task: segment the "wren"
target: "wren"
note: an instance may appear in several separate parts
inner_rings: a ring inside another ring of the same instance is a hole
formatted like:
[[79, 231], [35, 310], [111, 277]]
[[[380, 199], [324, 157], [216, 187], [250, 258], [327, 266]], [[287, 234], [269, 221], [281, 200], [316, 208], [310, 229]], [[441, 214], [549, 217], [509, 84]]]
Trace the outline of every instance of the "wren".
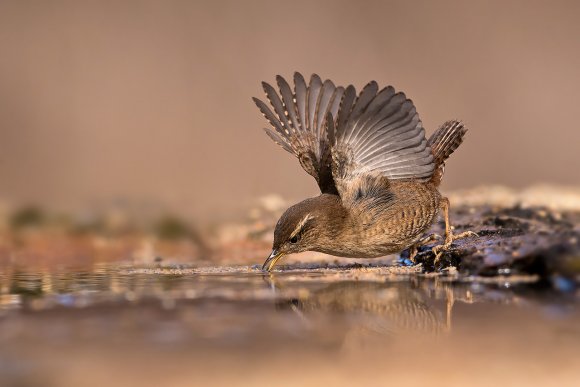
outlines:
[[449, 221], [449, 200], [441, 195], [438, 189], [443, 175], [445, 162], [462, 142], [467, 130], [460, 121], [447, 121], [428, 139], [413, 102], [390, 85], [380, 90], [376, 81], [369, 82], [358, 95], [352, 84], [346, 87], [336, 86], [329, 80], [322, 81], [317, 74], [312, 75], [308, 84], [300, 73], [295, 73], [293, 89], [281, 75], [276, 78], [279, 91], [267, 83], [262, 83], [267, 98], [272, 108], [257, 98], [253, 100], [273, 128], [264, 130], [274, 142], [297, 157], [304, 170], [316, 179], [321, 192], [319, 196], [301, 201], [287, 209], [276, 224], [272, 251], [261, 268], [270, 271], [282, 256], [307, 251], [316, 251], [336, 256], [358, 258], [375, 258], [410, 249], [410, 259], [414, 260], [419, 247], [433, 238], [422, 238], [442, 209], [445, 222], [445, 238], [443, 243], [433, 248], [437, 261], [455, 239], [477, 235], [469, 231], [454, 236]]

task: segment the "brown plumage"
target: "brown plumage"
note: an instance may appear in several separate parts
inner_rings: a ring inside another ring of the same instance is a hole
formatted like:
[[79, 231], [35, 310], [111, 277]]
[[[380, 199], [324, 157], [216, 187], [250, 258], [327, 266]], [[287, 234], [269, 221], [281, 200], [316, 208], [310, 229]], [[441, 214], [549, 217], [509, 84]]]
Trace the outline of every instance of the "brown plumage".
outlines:
[[357, 96], [354, 86], [338, 87], [328, 80], [323, 82], [317, 75], [312, 75], [308, 85], [300, 73], [295, 73], [293, 91], [284, 78], [277, 76], [279, 94], [265, 81], [263, 87], [273, 111], [264, 102], [254, 98], [255, 103], [274, 129], [265, 129], [266, 133], [285, 150], [295, 155], [306, 172], [315, 178], [321, 190], [321, 196], [305, 200], [289, 208], [282, 216], [276, 226], [272, 253], [263, 265], [270, 270], [282, 255], [304, 251], [317, 251], [343, 257], [375, 258], [410, 248], [413, 258], [424, 234], [430, 228], [440, 208], [444, 210], [446, 225], [445, 243], [434, 249], [438, 257], [456, 238], [474, 235], [470, 232], [455, 236], [451, 232], [448, 217], [449, 202], [438, 191], [446, 159], [461, 143], [466, 130], [462, 123], [455, 121], [445, 122], [428, 141], [413, 102], [389, 85], [379, 91], [377, 83], [373, 81], [367, 84]]

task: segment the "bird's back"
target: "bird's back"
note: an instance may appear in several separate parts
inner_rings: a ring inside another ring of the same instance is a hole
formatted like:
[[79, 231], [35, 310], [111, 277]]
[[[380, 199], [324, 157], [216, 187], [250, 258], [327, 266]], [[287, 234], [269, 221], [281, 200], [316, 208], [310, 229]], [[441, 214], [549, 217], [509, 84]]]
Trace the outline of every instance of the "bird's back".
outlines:
[[332, 254], [361, 258], [374, 258], [398, 252], [414, 243], [429, 229], [437, 214], [441, 196], [436, 188], [432, 183], [409, 180], [392, 182], [389, 192], [383, 193], [393, 195], [389, 200], [374, 206], [372, 210], [350, 212], [350, 216], [345, 221], [345, 225], [339, 238], [342, 242], [341, 251], [323, 251]]

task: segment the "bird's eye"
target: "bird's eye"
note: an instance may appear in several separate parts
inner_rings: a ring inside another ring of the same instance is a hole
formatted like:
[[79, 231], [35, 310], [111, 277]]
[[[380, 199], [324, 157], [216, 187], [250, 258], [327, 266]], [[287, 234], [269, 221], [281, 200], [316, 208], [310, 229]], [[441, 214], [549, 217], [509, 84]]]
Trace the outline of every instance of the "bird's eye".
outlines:
[[299, 239], [297, 235], [295, 236], [290, 239], [290, 243], [294, 244], [298, 242]]

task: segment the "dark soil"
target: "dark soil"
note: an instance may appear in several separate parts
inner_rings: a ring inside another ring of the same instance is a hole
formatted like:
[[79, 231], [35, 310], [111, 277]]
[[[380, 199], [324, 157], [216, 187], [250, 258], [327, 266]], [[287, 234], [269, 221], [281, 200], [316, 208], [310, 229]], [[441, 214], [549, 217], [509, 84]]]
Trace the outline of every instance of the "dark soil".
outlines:
[[[450, 249], [445, 252], [439, 262], [434, 263], [434, 255], [431, 249], [435, 244], [424, 246], [420, 251], [416, 259], [427, 272], [439, 271], [452, 266], [456, 267], [461, 274], [487, 276], [518, 274], [536, 274], [547, 284], [574, 288], [578, 282], [580, 271], [580, 213], [574, 212], [561, 213], [542, 208], [524, 208], [517, 206], [505, 208], [484, 207], [459, 207], [452, 210], [451, 219], [456, 234], [469, 230], [475, 232], [480, 236], [456, 240]], [[443, 236], [444, 225], [442, 221], [434, 226], [433, 231]], [[408, 257], [408, 250], [402, 254], [402, 258]]]

